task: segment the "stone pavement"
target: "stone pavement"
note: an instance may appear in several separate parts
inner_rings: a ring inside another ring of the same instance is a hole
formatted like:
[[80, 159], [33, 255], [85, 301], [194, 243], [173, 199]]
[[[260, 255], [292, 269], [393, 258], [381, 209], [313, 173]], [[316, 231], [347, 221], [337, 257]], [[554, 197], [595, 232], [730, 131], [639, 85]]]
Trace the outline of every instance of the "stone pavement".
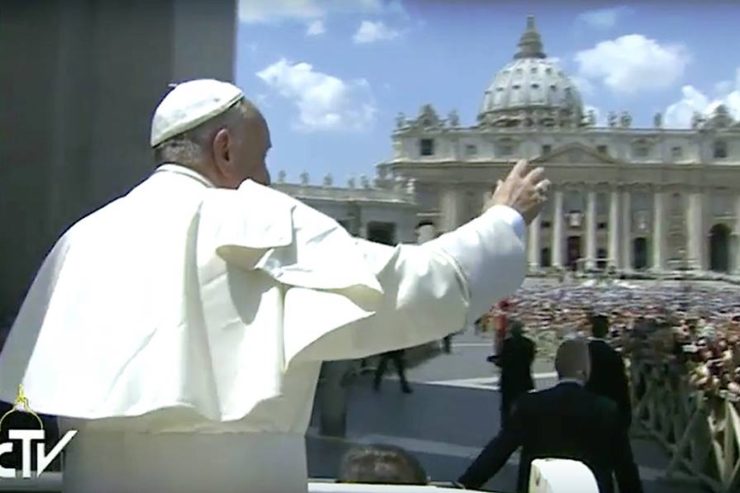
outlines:
[[[345, 440], [319, 437], [315, 425], [310, 429], [306, 439], [310, 477], [332, 477], [336, 475], [340, 457], [354, 443], [385, 443], [399, 445], [414, 453], [421, 461], [434, 481], [454, 481], [498, 430], [499, 397], [493, 365], [484, 360], [491, 350], [488, 341], [471, 333], [466, 333], [456, 337], [453, 343], [453, 353], [435, 358], [408, 372], [415, 392], [410, 395], [402, 394], [394, 378], [387, 378], [380, 393], [372, 392], [370, 375], [355, 379], [351, 389], [348, 419], [348, 436]], [[633, 439], [633, 447], [646, 493], [663, 493], [674, 492], [697, 493], [705, 490], [690, 481], [668, 481], [663, 476], [669, 459], [660, 446], [649, 440]], [[514, 492], [518, 457], [513, 456], [505, 468], [486, 485], [486, 489], [502, 492]], [[538, 388], [553, 385], [555, 378], [551, 362], [538, 361], [535, 368]]]

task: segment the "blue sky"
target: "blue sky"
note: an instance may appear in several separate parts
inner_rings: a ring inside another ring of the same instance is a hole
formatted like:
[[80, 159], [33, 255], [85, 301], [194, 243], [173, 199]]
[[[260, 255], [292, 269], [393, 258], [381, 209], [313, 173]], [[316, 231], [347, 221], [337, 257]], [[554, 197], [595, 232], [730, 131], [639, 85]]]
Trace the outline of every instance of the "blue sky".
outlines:
[[340, 186], [351, 176], [374, 175], [374, 166], [392, 156], [391, 135], [398, 112], [414, 117], [422, 104], [431, 103], [443, 118], [454, 108], [459, 113], [462, 125], [473, 125], [483, 95], [495, 73], [511, 60], [528, 15], [534, 15], [548, 56], [556, 59], [581, 89], [584, 101], [604, 119], [609, 111], [631, 111], [635, 127], [651, 126], [655, 112], [664, 112], [666, 126], [687, 127], [693, 111], [704, 111], [719, 102], [726, 103], [736, 118], [740, 116], [740, 30], [736, 27], [740, 6], [730, 1], [694, 2], [689, 1], [622, 3], [594, 1], [374, 0], [241, 0], [236, 59], [236, 82], [263, 111], [271, 127], [273, 147], [267, 162], [274, 177], [282, 169], [294, 183], [307, 170], [314, 184], [329, 172]]

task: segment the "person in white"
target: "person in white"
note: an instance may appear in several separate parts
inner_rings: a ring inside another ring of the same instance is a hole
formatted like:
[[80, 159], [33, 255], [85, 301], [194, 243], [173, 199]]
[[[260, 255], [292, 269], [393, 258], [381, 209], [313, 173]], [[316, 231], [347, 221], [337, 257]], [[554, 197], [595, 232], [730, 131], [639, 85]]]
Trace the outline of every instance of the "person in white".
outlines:
[[149, 178], [125, 195], [79, 221], [63, 234], [43, 263], [27, 295], [0, 358], [0, 398], [12, 402], [21, 383], [35, 412], [59, 416], [62, 430], [79, 430], [65, 452], [64, 491], [77, 493], [190, 492], [298, 493], [308, 490], [304, 442], [321, 361], [353, 359], [436, 340], [476, 319], [496, 300], [515, 293], [525, 277], [524, 237], [526, 225], [538, 214], [546, 200], [548, 185], [542, 169], [521, 161], [497, 187], [483, 215], [454, 231], [421, 245], [386, 246], [354, 238], [330, 218], [271, 188], [265, 159], [271, 145], [268, 126], [257, 108], [233, 84], [207, 79], [180, 83], [161, 101], [152, 119], [151, 144], [159, 166]]

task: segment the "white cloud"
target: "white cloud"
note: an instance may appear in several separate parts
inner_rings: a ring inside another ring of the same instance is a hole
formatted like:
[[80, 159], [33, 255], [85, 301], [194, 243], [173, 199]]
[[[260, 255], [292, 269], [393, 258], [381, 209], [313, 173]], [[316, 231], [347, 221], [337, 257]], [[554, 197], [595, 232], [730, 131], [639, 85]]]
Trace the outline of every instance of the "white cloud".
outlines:
[[324, 18], [331, 13], [345, 13], [376, 14], [387, 13], [406, 14], [399, 0], [388, 2], [381, 0], [239, 0], [238, 8], [240, 21], [246, 23], [263, 23], [284, 20], [310, 20]]
[[387, 26], [381, 21], [374, 22], [365, 20], [361, 22], [361, 23], [358, 29], [353, 36], [353, 41], [358, 44], [362, 44], [371, 43], [384, 40], [390, 40], [399, 36], [399, 32]]
[[665, 126], [671, 128], [689, 128], [695, 112], [707, 115], [720, 104], [725, 105], [734, 119], [740, 120], [740, 66], [736, 70], [736, 80], [732, 82], [724, 81], [715, 85], [714, 89], [719, 93], [714, 99], [692, 85], [683, 86], [681, 91], [682, 95], [681, 99], [667, 107], [665, 114]]
[[609, 29], [615, 26], [619, 19], [632, 12], [631, 9], [625, 6], [621, 6], [619, 7], [607, 8], [587, 11], [580, 14], [577, 18], [577, 20], [584, 23], [590, 27], [596, 29]]
[[630, 34], [611, 40], [601, 42], [591, 49], [578, 52], [575, 56], [575, 60], [579, 67], [577, 75], [595, 81], [599, 81], [615, 92], [632, 93], [644, 90], [664, 89], [672, 86], [682, 77], [690, 59], [688, 52], [682, 45], [674, 44], [661, 45], [656, 41], [639, 34]]
[[733, 90], [734, 86], [734, 82], [730, 80], [726, 80], [718, 82], [714, 86], [714, 92], [719, 95], [724, 94]]
[[315, 131], [360, 131], [369, 127], [375, 119], [376, 110], [368, 82], [363, 79], [344, 81], [337, 77], [317, 71], [308, 63], [292, 63], [284, 58], [257, 73], [258, 77], [283, 97], [293, 102], [298, 110], [298, 118], [295, 126], [299, 130], [308, 132]]
[[272, 106], [270, 101], [268, 95], [263, 93], [258, 93], [254, 98], [254, 103], [262, 109], [269, 108]]
[[324, 34], [326, 31], [324, 21], [320, 19], [318, 19], [309, 23], [306, 33], [307, 36], [318, 36]]
[[582, 96], [590, 96], [594, 94], [594, 86], [592, 82], [585, 78], [577, 75], [569, 77], [571, 81], [575, 84]]

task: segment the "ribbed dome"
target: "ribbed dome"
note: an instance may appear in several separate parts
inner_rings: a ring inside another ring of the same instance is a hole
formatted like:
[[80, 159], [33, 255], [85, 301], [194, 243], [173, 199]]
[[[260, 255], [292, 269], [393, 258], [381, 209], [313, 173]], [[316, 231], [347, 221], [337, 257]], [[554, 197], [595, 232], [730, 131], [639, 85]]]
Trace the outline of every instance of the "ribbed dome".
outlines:
[[527, 20], [527, 27], [518, 45], [520, 50], [514, 55], [514, 60], [497, 73], [485, 94], [482, 107], [478, 118], [480, 122], [496, 126], [569, 125], [580, 125], [583, 118], [583, 107], [580, 95], [576, 87], [557, 65], [546, 58], [540, 36], [535, 27], [534, 19], [531, 15]]

